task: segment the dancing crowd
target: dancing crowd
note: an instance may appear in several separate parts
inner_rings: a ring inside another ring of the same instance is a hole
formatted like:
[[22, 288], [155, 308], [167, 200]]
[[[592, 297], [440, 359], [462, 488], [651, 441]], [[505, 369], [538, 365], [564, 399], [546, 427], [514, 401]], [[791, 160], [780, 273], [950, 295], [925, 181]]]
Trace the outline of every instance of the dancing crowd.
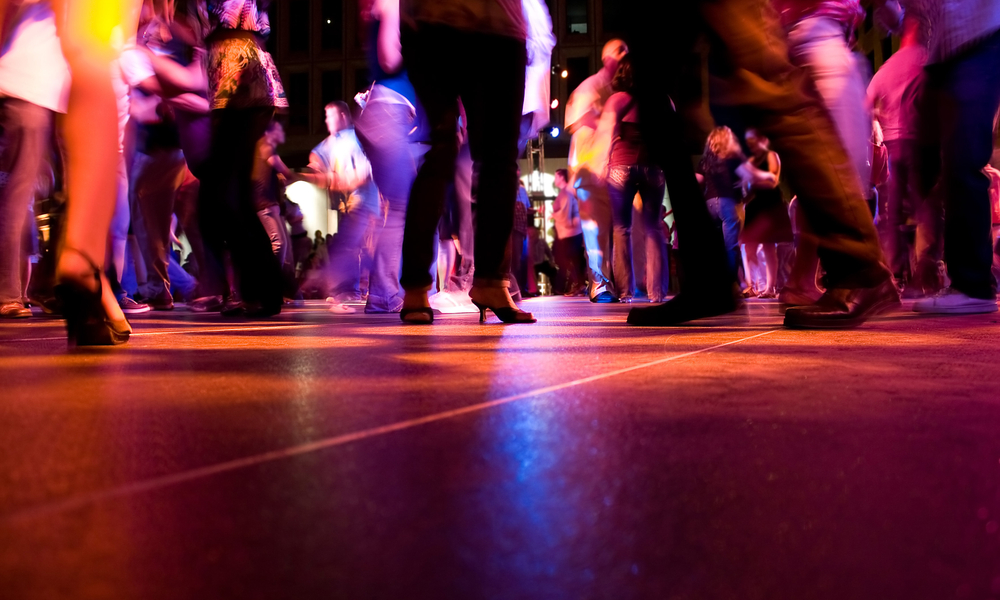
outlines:
[[[661, 327], [732, 312], [748, 297], [777, 298], [789, 328], [849, 328], [900, 305], [901, 293], [921, 313], [963, 314], [997, 312], [995, 265], [1000, 211], [1000, 172], [991, 165], [1000, 102], [1000, 3], [995, 0], [874, 0], [870, 8], [880, 29], [900, 36], [899, 50], [872, 76], [853, 49], [865, 13], [858, 0], [631, 0], [628, 36], [604, 44], [601, 68], [573, 90], [565, 109], [565, 131], [572, 135], [566, 168], [554, 172], [553, 245], [519, 178], [518, 157], [550, 122], [550, 75], [555, 37], [544, 0], [362, 0], [360, 14], [372, 85], [351, 104], [335, 101], [323, 107], [328, 136], [311, 151], [307, 168], [293, 172], [279, 157], [287, 98], [265, 42], [270, 32], [266, 0], [0, 0], [0, 318], [28, 318], [33, 304], [65, 317], [71, 345], [114, 345], [129, 339], [128, 314], [172, 310], [179, 299], [192, 310], [267, 318], [307, 297], [327, 298], [332, 312], [398, 313], [404, 324], [432, 324], [436, 312], [491, 312], [506, 324], [536, 322], [516, 302], [544, 292], [587, 297], [594, 303], [632, 302], [628, 323]], [[338, 215], [336, 235], [310, 237], [302, 210], [284, 194], [287, 186], [300, 180], [324, 190]], [[707, 52], [709, 74], [707, 98], [698, 71]]]

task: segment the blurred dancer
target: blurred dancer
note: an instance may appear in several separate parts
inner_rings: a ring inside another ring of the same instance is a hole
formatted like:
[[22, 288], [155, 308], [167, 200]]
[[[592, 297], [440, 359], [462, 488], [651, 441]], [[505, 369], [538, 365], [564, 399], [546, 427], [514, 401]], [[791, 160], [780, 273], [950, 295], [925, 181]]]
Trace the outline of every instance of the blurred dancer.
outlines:
[[793, 242], [793, 234], [786, 204], [780, 187], [781, 163], [778, 154], [770, 149], [768, 138], [751, 127], [745, 134], [745, 139], [751, 154], [750, 165], [763, 172], [773, 174], [773, 180], [754, 182], [749, 188], [745, 208], [745, 220], [740, 242], [746, 245], [746, 273], [749, 279], [751, 271], [760, 266], [757, 251], [760, 246], [765, 274], [764, 285], [754, 293], [761, 298], [775, 298], [777, 294], [778, 260], [777, 243]]
[[798, 194], [820, 246], [820, 258], [827, 273], [828, 289], [816, 304], [788, 309], [784, 320], [787, 327], [837, 328], [858, 326], [869, 317], [899, 305], [898, 294], [884, 263], [858, 175], [826, 112], [807, 91], [805, 74], [790, 63], [777, 15], [766, 0], [707, 0], [669, 5], [651, 0], [641, 3], [642, 19], [634, 19], [633, 56], [640, 115], [652, 160], [664, 167], [677, 225], [682, 278], [680, 295], [661, 306], [631, 309], [629, 323], [666, 326], [732, 311], [738, 306], [720, 232], [715, 233], [696, 182], [684, 142], [684, 125], [678, 113], [664, 108], [669, 96], [686, 115], [699, 99], [698, 78], [692, 78], [692, 50], [703, 31], [712, 38], [712, 97], [715, 104], [743, 110], [772, 141], [774, 148], [783, 158], [786, 176]]
[[[918, 219], [917, 245], [921, 247], [915, 270], [905, 285], [909, 294], [933, 294], [940, 290], [939, 265], [942, 249], [940, 243], [927, 244], [924, 240], [933, 239], [940, 242], [940, 227], [926, 222], [932, 213], [938, 213], [934, 220], [943, 221], [940, 203], [935, 194], [926, 199], [919, 194], [918, 174], [914, 162], [915, 141], [917, 136], [915, 105], [928, 55], [926, 46], [929, 26], [912, 11], [905, 15], [899, 49], [877, 70], [866, 91], [882, 131], [889, 164], [889, 183], [886, 203], [880, 203], [880, 212], [885, 209], [879, 221], [879, 234], [890, 266], [898, 282], [904, 283], [904, 274], [910, 265], [910, 246], [903, 231], [909, 216]], [[928, 236], [926, 228], [929, 224], [938, 234]]]
[[614, 93], [611, 83], [620, 59], [628, 53], [628, 48], [622, 40], [612, 39], [602, 49], [602, 68], [595, 74], [584, 80], [573, 92], [567, 104], [565, 114], [565, 130], [573, 135], [568, 159], [571, 183], [577, 191], [591, 276], [590, 299], [594, 302], [617, 302], [617, 295], [609, 288], [614, 280], [612, 261], [613, 227], [611, 205], [604, 177], [611, 140], [597, 136], [598, 122], [606, 101]]
[[996, 281], [991, 271], [992, 255], [989, 179], [982, 169], [990, 160], [993, 148], [993, 126], [1000, 102], [1000, 13], [994, 0], [958, 0], [950, 2], [925, 0], [916, 2], [933, 25], [925, 83], [918, 110], [919, 117], [917, 170], [920, 175], [921, 193], [926, 194], [937, 181], [945, 201], [944, 253], [951, 285], [939, 295], [917, 301], [913, 310], [923, 313], [962, 314], [997, 312]]
[[371, 164], [371, 173], [378, 190], [388, 205], [385, 221], [378, 233], [365, 308], [366, 313], [399, 312], [402, 306], [402, 296], [399, 285], [404, 222], [411, 187], [426, 148], [420, 141], [427, 136], [426, 120], [414, 89], [404, 68], [400, 38], [399, 0], [376, 0], [370, 10], [368, 61], [369, 71], [374, 82], [355, 124], [356, 134]]
[[[372, 180], [372, 168], [358, 140], [348, 107], [345, 103], [338, 101], [327, 105], [325, 109], [326, 120], [329, 136], [313, 149], [309, 158], [309, 168], [320, 177], [318, 183], [330, 192], [340, 192], [346, 196], [346, 206], [341, 215], [334, 247], [330, 249], [330, 273], [329, 292], [339, 303], [361, 299], [360, 281], [362, 256], [365, 237], [379, 216], [380, 208], [379, 192]], [[309, 175], [306, 180], [316, 181], [316, 175]]]
[[554, 243], [554, 253], [558, 268], [559, 277], [555, 285], [555, 291], [567, 295], [576, 295], [586, 288], [585, 263], [583, 233], [577, 200], [574, 194], [575, 190], [569, 185], [567, 169], [558, 169], [554, 176], [554, 185], [558, 191], [552, 207], [556, 236]]
[[[251, 175], [257, 143], [271, 122], [276, 109], [288, 106], [278, 73], [271, 57], [262, 46], [270, 30], [266, 9], [267, 0], [208, 0], [209, 30], [206, 40], [208, 59], [209, 100], [212, 107], [208, 156], [202, 172], [192, 169], [200, 179], [199, 212], [205, 244], [217, 265], [222, 263], [223, 252], [228, 251], [238, 284], [242, 302], [230, 304], [223, 312], [228, 315], [270, 316], [279, 313], [283, 302], [280, 266], [272, 251], [269, 239], [254, 209]], [[212, 295], [224, 294], [223, 281], [218, 281]]]
[[63, 58], [51, 4], [45, 2], [20, 4], [7, 1], [9, 13], [4, 24], [3, 49], [0, 55], [0, 117], [5, 144], [0, 154], [0, 170], [7, 174], [6, 184], [0, 187], [0, 318], [28, 318], [32, 312], [22, 304], [22, 287], [28, 283], [21, 280], [21, 252], [26, 213], [34, 201], [36, 183], [51, 152], [51, 140], [55, 112], [65, 113], [70, 81], [68, 66]]
[[646, 287], [651, 301], [662, 302], [662, 276], [665, 245], [659, 223], [660, 207], [663, 203], [665, 184], [662, 170], [654, 164], [650, 164], [643, 139], [636, 101], [632, 95], [633, 81], [631, 61], [627, 55], [622, 57], [611, 83], [614, 94], [610, 96], [604, 106], [598, 129], [598, 136], [613, 140], [609, 149], [607, 181], [611, 204], [614, 230], [613, 250], [614, 266], [613, 272], [618, 301], [631, 302], [635, 287], [635, 277], [633, 270], [631, 234], [634, 198], [637, 192], [641, 198], [645, 245]]
[[475, 254], [476, 271], [470, 295], [484, 320], [487, 308], [506, 322], [535, 322], [533, 316], [518, 309], [509, 295], [510, 250], [509, 241], [513, 224], [513, 206], [517, 189], [517, 147], [527, 60], [525, 44], [526, 30], [519, 0], [442, 0], [433, 4], [406, 0], [401, 5], [403, 54], [412, 83], [427, 114], [431, 133], [431, 146], [415, 180], [407, 210], [401, 283], [405, 291], [401, 319], [411, 323], [431, 323], [434, 317], [426, 296], [431, 284], [434, 232], [438, 225], [448, 184], [454, 180], [457, 149], [456, 134], [460, 97], [467, 112], [471, 156], [479, 165]]

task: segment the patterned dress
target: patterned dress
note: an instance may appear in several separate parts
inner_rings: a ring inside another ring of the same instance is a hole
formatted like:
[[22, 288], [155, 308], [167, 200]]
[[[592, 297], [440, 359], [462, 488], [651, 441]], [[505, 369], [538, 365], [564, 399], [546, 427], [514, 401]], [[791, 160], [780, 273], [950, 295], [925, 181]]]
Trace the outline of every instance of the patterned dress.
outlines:
[[209, 82], [209, 95], [213, 109], [233, 109], [266, 107], [287, 108], [288, 102], [276, 67], [270, 54], [261, 47], [260, 40], [267, 37], [270, 31], [267, 13], [258, 6], [257, 0], [208, 0], [209, 15], [213, 33], [226, 30], [247, 32], [253, 35], [209, 37], [207, 71]]

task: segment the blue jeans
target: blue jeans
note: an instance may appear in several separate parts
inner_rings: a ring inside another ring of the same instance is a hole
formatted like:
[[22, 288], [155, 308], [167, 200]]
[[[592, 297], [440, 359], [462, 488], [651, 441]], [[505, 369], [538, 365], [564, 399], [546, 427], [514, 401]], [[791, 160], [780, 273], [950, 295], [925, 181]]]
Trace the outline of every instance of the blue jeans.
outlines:
[[918, 109], [919, 115], [917, 168], [923, 193], [927, 192], [938, 178], [944, 196], [945, 210], [944, 254], [952, 287], [971, 297], [985, 299], [996, 297], [997, 283], [991, 271], [992, 260], [991, 217], [988, 189], [989, 181], [982, 169], [990, 160], [993, 148], [993, 120], [1000, 105], [1000, 71], [996, 67], [1000, 60], [1000, 32], [997, 32], [955, 58], [925, 67], [925, 85]]
[[399, 285], [405, 217], [411, 188], [426, 147], [411, 139], [409, 135], [418, 121], [418, 114], [407, 105], [399, 103], [393, 92], [376, 84], [365, 108], [355, 123], [356, 134], [372, 166], [373, 179], [388, 207], [385, 223], [377, 233], [372, 269], [369, 278], [369, 292], [365, 312], [397, 312], [402, 305]]
[[727, 253], [729, 269], [735, 278], [737, 272], [737, 268], [741, 261], [741, 257], [739, 245], [739, 236], [742, 228], [744, 216], [744, 205], [730, 198], [708, 198], [706, 202], [709, 213], [722, 230], [725, 245]]
[[608, 187], [612, 209], [613, 227], [614, 282], [619, 298], [631, 298], [634, 292], [635, 282], [632, 258], [631, 232], [632, 228], [633, 198], [638, 192], [642, 201], [642, 216], [645, 233], [646, 265], [646, 285], [650, 298], [655, 301], [661, 300], [663, 261], [665, 246], [662, 229], [659, 224], [665, 189], [664, 173], [657, 167], [641, 165], [611, 167], [608, 179]]

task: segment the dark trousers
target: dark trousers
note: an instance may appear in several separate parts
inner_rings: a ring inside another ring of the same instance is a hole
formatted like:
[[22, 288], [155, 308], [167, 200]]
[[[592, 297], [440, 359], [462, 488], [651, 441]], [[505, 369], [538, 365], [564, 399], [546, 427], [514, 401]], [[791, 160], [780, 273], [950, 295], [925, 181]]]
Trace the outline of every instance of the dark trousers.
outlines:
[[183, 154], [180, 149], [157, 149], [144, 153], [138, 153], [136, 162], [141, 165], [133, 185], [136, 204], [141, 212], [144, 225], [146, 249], [150, 261], [148, 282], [149, 286], [148, 295], [153, 298], [171, 290], [168, 271], [171, 248], [171, 222], [174, 212], [175, 196], [185, 178], [187, 170]]
[[561, 293], [575, 292], [588, 282], [585, 268], [586, 260], [584, 253], [584, 246], [583, 233], [566, 238], [557, 238], [553, 244], [553, 253], [558, 266], [558, 279], [554, 282], [555, 292]]
[[528, 281], [528, 265], [526, 243], [526, 234], [515, 231], [511, 233], [511, 274], [515, 279], [518, 285], [518, 288], [526, 292], [529, 290]]
[[[789, 62], [787, 46], [776, 14], [766, 0], [706, 0], [688, 3], [669, 3], [652, 0], [642, 2], [644, 18], [635, 20], [631, 46], [640, 116], [653, 160], [663, 167], [677, 223], [682, 291], [703, 286], [718, 289], [720, 281], [729, 280], [721, 234], [713, 225], [693, 173], [690, 156], [697, 146], [683, 141], [692, 139], [692, 124], [707, 122], [704, 114], [686, 112], [688, 122], [670, 108], [669, 95], [681, 110], [701, 104], [697, 55], [691, 51], [702, 33], [711, 34], [712, 103], [737, 110], [772, 140], [772, 147], [782, 158], [784, 175], [801, 200], [801, 205], [820, 246], [819, 254], [831, 287], [869, 287], [879, 284], [887, 275], [877, 237], [856, 173], [827, 113], [823, 110], [804, 73]], [[704, 130], [694, 138], [704, 142]]]
[[411, 81], [426, 112], [431, 130], [431, 144], [411, 190], [404, 232], [401, 283], [404, 289], [430, 288], [431, 280], [430, 269], [434, 254], [435, 234], [443, 208], [447, 186], [453, 182], [458, 148], [456, 136], [460, 97], [466, 112], [471, 156], [478, 165], [479, 180], [475, 240], [475, 285], [490, 287], [503, 285], [508, 279], [510, 268], [509, 241], [513, 225], [513, 211], [517, 188], [517, 144], [523, 99], [526, 56], [524, 42], [512, 38], [466, 33], [448, 27], [422, 24], [418, 33], [408, 29], [403, 30], [403, 54]]
[[938, 178], [943, 197], [945, 218], [944, 255], [953, 288], [975, 298], [995, 298], [997, 283], [991, 271], [992, 258], [991, 217], [988, 189], [990, 180], [981, 170], [990, 160], [993, 148], [993, 121], [1000, 104], [1000, 36], [998, 32], [949, 61], [928, 66], [925, 70], [926, 80], [919, 106], [920, 124], [918, 128], [918, 168], [922, 191], [929, 190]]
[[[7, 144], [0, 160], [0, 167], [7, 175], [8, 179], [0, 189], [0, 303], [20, 301], [22, 293], [21, 268], [23, 260], [23, 231], [29, 209], [33, 204], [38, 175], [50, 149], [51, 137], [54, 116], [52, 111], [19, 99], [7, 98], [0, 105], [0, 119]], [[98, 261], [104, 257], [92, 257]]]
[[[223, 252], [228, 251], [243, 300], [260, 304], [264, 309], [279, 310], [282, 303], [282, 283], [280, 265], [272, 251], [270, 241], [259, 219], [254, 205], [251, 175], [256, 145], [273, 116], [273, 108], [256, 108], [252, 109], [225, 109], [212, 111], [211, 146], [208, 159], [202, 174], [199, 195], [199, 213], [202, 235], [206, 248], [207, 259], [216, 263], [216, 272], [221, 272]], [[216, 281], [211, 293], [218, 295], [223, 294], [222, 282]]]

